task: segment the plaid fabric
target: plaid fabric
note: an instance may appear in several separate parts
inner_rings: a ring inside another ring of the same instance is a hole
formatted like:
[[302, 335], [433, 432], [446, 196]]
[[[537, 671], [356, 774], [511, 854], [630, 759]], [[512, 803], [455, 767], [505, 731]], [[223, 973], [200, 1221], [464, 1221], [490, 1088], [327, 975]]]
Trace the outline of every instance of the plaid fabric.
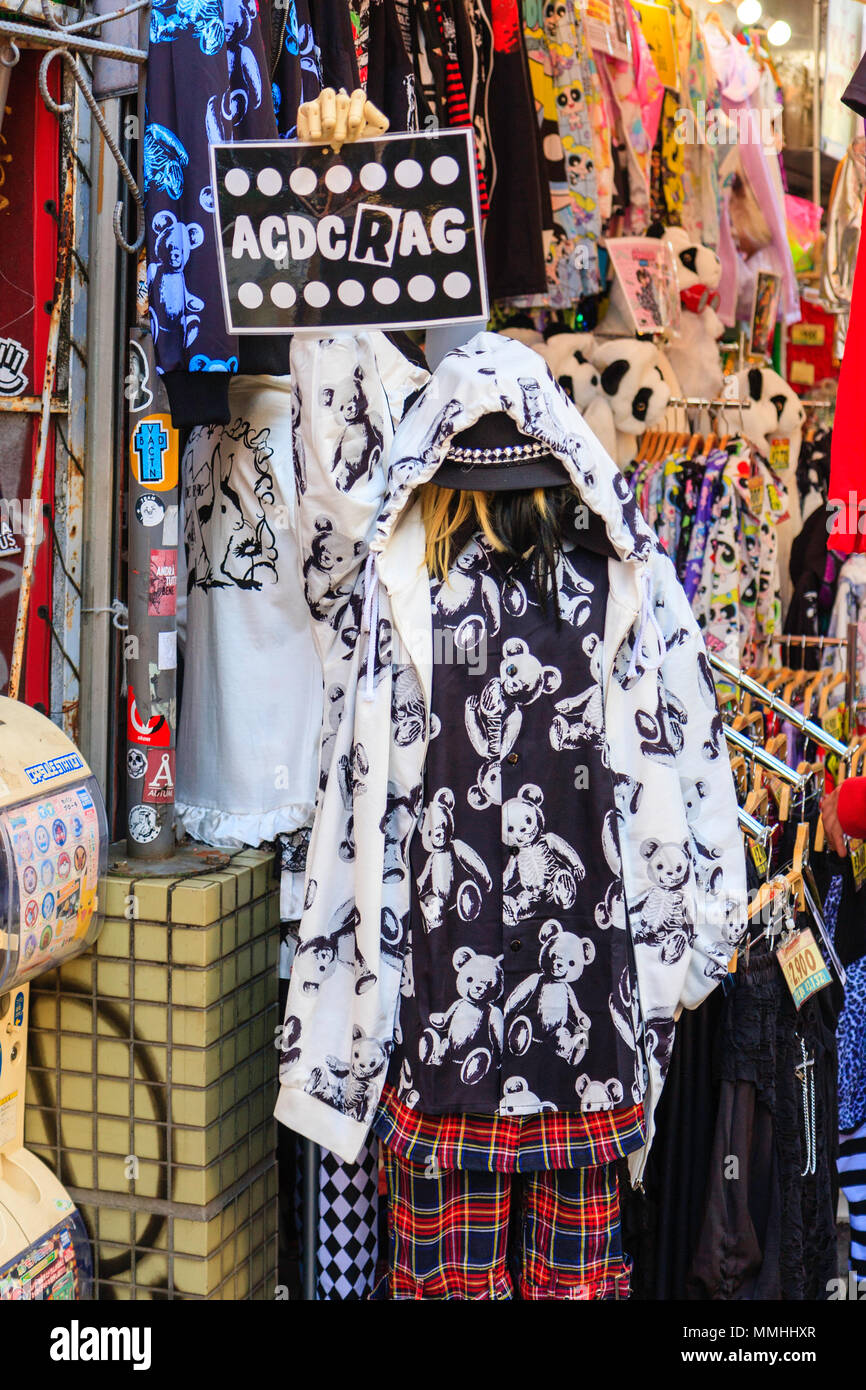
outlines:
[[[409, 1162], [386, 1148], [384, 1158], [388, 1197], [389, 1264], [388, 1293], [393, 1300], [509, 1300], [515, 1296], [510, 1269], [509, 1230], [520, 1230], [520, 1298], [527, 1301], [617, 1299], [628, 1297], [629, 1268], [622, 1255], [617, 1175], [613, 1165], [530, 1174], [519, 1178], [496, 1172], [440, 1171]], [[520, 1206], [512, 1213], [512, 1200]]]
[[633, 1152], [644, 1144], [646, 1129], [643, 1105], [614, 1110], [582, 1113], [546, 1112], [525, 1116], [475, 1115], [429, 1115], [405, 1106], [391, 1086], [386, 1086], [372, 1127], [387, 1148], [413, 1163], [440, 1171], [467, 1170], [507, 1173], [526, 1173], [542, 1170], [577, 1169], [608, 1164]]

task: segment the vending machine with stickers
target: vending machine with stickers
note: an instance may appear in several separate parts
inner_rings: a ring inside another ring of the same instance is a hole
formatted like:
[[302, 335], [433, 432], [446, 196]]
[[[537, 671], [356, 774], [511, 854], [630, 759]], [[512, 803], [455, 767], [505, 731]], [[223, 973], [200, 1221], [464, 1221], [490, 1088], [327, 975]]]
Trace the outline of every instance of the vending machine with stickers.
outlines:
[[101, 923], [97, 894], [99, 879], [107, 867], [108, 826], [100, 789], [82, 756], [62, 730], [29, 706], [0, 697], [0, 1299], [87, 1299], [91, 1295], [92, 1269], [89, 1241], [79, 1212], [55, 1174], [23, 1146], [29, 984], [37, 977], [80, 954], [96, 939]]

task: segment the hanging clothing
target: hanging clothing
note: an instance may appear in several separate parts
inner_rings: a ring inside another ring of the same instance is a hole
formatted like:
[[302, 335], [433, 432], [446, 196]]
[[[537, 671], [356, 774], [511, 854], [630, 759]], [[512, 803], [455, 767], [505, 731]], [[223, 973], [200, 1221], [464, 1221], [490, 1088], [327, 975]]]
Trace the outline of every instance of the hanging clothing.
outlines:
[[860, 1279], [866, 1279], [866, 1120], [854, 1130], [841, 1132], [839, 1138], [838, 1168], [841, 1187], [845, 1194], [848, 1205], [850, 1236], [849, 1268], [855, 1272]]
[[642, 1104], [609, 1109], [563, 1112], [544, 1111], [529, 1115], [505, 1113], [481, 1114], [427, 1115], [401, 1101], [395, 1089], [386, 1083], [373, 1128], [386, 1147], [415, 1164], [431, 1169], [483, 1170], [489, 1172], [517, 1173], [596, 1166], [622, 1159], [645, 1142], [645, 1126]]
[[524, 32], [531, 81], [541, 131], [547, 177], [551, 187], [553, 223], [547, 249], [547, 291], [544, 301], [552, 308], [567, 308], [599, 290], [598, 245], [601, 228], [593, 148], [592, 118], [589, 107], [592, 78], [592, 56], [572, 0], [567, 0], [553, 12], [536, 12], [534, 22]]
[[[564, 608], [559, 623], [537, 589], [531, 557], [505, 568], [481, 533], [468, 535], [457, 550], [447, 581], [431, 583], [434, 660], [431, 717], [420, 826], [410, 845], [411, 906], [396, 1037], [387, 1080], [412, 1107], [438, 1115], [612, 1109], [641, 1102], [646, 1086], [634, 968], [624, 906], [614, 777], [610, 771], [600, 682], [610, 546], [601, 530], [597, 551], [575, 545], [559, 557], [555, 581]], [[466, 576], [475, 575], [487, 621], [466, 614]], [[389, 857], [384, 872], [398, 872]]]
[[[809, 999], [797, 1013], [774, 952], [747, 961], [742, 953], [725, 997], [722, 1029], [717, 1053], [721, 1087], [704, 1221], [688, 1282], [688, 1297], [699, 1299], [825, 1300], [838, 1271], [835, 1216], [837, 1127], [835, 1022], [825, 989]], [[737, 1159], [736, 1173], [731, 1169], [731, 1156]]]
[[232, 420], [225, 426], [200, 426], [191, 432], [182, 462], [183, 528], [187, 634], [185, 650], [184, 689], [178, 738], [176, 813], [179, 827], [198, 840], [220, 847], [255, 846], [311, 824], [316, 794], [322, 710], [322, 669], [311, 637], [300, 572], [296, 528], [295, 480], [292, 459], [290, 383], [287, 378], [233, 377], [228, 395]]
[[510, 1267], [509, 1227], [519, 1219], [519, 1273], [517, 1284], [521, 1301], [627, 1299], [630, 1267], [623, 1257], [619, 1215], [618, 1182], [615, 1165], [535, 1173], [517, 1179], [499, 1172], [435, 1171], [409, 1162], [386, 1148], [384, 1158], [389, 1210], [389, 1296], [393, 1299], [511, 1300], [516, 1294]]
[[[375, 1115], [392, 1049], [411, 902], [409, 856], [422, 802], [432, 699], [433, 639], [424, 528], [411, 491], [435, 473], [453, 434], [502, 409], [562, 462], [587, 509], [599, 518], [618, 557], [607, 562], [611, 601], [606, 605], [600, 685], [611, 772], [620, 776], [619, 839], [623, 885], [642, 1014], [650, 1022], [649, 1083], [645, 1106], [648, 1143], [680, 1007], [694, 1007], [723, 975], [744, 923], [744, 856], [712, 677], [698, 631], [668, 559], [660, 552], [615, 464], [599, 448], [574, 405], [553, 384], [538, 354], [514, 340], [482, 333], [444, 358], [394, 434], [406, 397], [427, 383], [382, 334], [293, 339], [293, 380], [299, 393], [297, 435], [308, 463], [308, 488], [298, 503], [308, 597], [328, 690], [341, 688], [340, 714], [310, 847], [305, 908], [287, 1006], [278, 1119], [353, 1160]], [[346, 427], [343, 413], [323, 404], [325, 385], [353, 381], [362, 402], [351, 429], [386, 458], [387, 477], [366, 465], [347, 480], [342, 448]], [[696, 808], [687, 797], [685, 783], [700, 778], [707, 792]], [[646, 1149], [630, 1155], [635, 1178], [642, 1169]], [[659, 839], [658, 807], [664, 805], [666, 840]], [[714, 846], [711, 874], [700, 846]], [[520, 885], [534, 899], [536, 879]]]

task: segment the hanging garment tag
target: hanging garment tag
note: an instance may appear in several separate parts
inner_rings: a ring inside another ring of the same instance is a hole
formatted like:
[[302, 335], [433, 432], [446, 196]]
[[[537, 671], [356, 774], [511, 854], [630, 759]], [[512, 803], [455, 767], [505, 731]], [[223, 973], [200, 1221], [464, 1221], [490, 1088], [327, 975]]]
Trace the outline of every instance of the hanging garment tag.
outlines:
[[850, 858], [855, 884], [855, 889], [859, 892], [866, 878], [866, 843], [859, 840], [850, 840], [849, 845]]
[[778, 947], [776, 953], [796, 1008], [800, 1010], [805, 1002], [818, 991], [831, 983], [831, 977], [819, 950], [811, 929], [807, 927], [795, 933], [791, 939]]
[[768, 503], [771, 511], [775, 514], [781, 513], [783, 509], [783, 504], [777, 488], [773, 483], [767, 483], [767, 493]]
[[759, 515], [762, 509], [764, 487], [763, 480], [759, 477], [753, 477], [748, 479], [748, 485], [751, 509], [755, 515]]
[[763, 879], [766, 875], [768, 866], [768, 857], [764, 846], [757, 841], [753, 841], [750, 846], [750, 853], [756, 870]]
[[790, 439], [783, 437], [774, 437], [770, 439], [769, 461], [770, 467], [776, 470], [788, 468], [790, 460]]

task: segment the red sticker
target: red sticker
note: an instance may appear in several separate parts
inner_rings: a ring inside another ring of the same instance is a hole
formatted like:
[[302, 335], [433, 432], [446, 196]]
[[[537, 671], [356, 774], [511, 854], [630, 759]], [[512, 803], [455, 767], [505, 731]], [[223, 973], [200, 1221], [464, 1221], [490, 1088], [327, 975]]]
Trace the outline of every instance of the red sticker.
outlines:
[[142, 799], [144, 803], [159, 803], [172, 802], [174, 798], [175, 768], [175, 753], [174, 749], [160, 750], [153, 749], [147, 752], [147, 767], [143, 782]]
[[146, 721], [140, 716], [137, 707], [133, 688], [129, 686], [128, 691], [128, 703], [127, 736], [129, 741], [143, 746], [168, 748], [170, 741], [170, 729], [168, 721], [163, 714], [154, 714]]

